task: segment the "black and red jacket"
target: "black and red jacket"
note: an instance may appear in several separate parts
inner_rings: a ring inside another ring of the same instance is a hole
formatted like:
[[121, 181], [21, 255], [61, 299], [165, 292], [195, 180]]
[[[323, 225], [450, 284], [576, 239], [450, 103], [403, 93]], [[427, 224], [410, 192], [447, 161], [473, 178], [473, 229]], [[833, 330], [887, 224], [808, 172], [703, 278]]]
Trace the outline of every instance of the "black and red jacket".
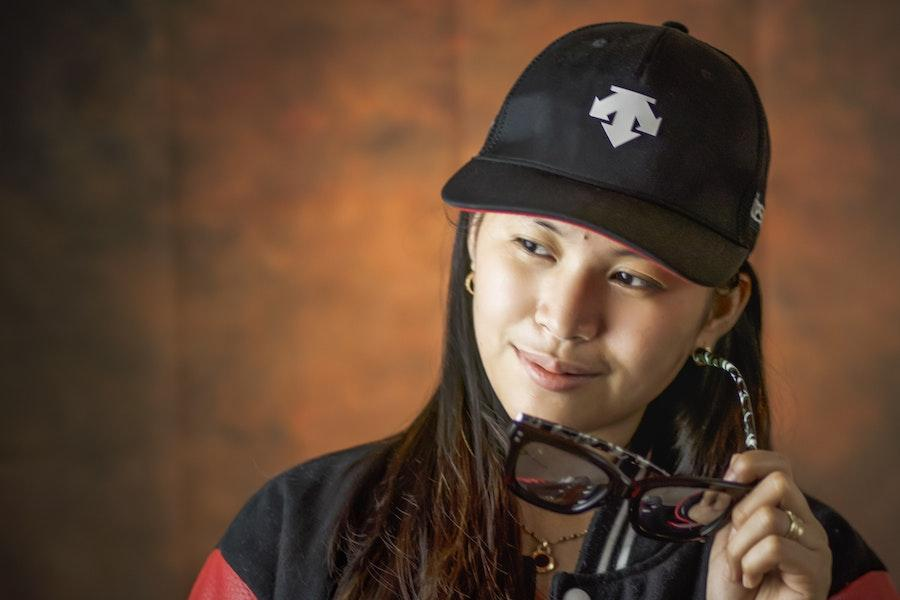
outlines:
[[[204, 565], [192, 589], [190, 600], [325, 600], [333, 596], [334, 579], [327, 566], [328, 542], [336, 521], [363, 472], [365, 460], [376, 447], [371, 444], [327, 455], [290, 469], [267, 483], [242, 509]], [[585, 539], [575, 573], [560, 572], [554, 577], [550, 600], [567, 600], [571, 598], [614, 598], [620, 600], [704, 600], [708, 557], [711, 544], [697, 543], [672, 544], [654, 541], [633, 533], [619, 504], [609, 504], [598, 510]], [[810, 498], [810, 506], [827, 531], [833, 556], [832, 585], [829, 596], [833, 600], [895, 600], [899, 597], [881, 561], [842, 517], [825, 505]]]

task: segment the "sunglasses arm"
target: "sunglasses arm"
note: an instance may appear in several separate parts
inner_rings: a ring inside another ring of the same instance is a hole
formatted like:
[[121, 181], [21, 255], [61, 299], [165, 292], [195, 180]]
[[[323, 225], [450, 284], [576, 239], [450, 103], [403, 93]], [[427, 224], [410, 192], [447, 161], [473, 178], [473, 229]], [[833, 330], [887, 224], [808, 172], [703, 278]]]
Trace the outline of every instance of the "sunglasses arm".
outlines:
[[712, 366], [724, 370], [733, 380], [737, 387], [739, 401], [742, 413], [742, 422], [745, 435], [745, 445], [747, 449], [752, 450], [758, 449], [756, 426], [750, 395], [748, 391], [742, 375], [737, 367], [724, 358], [716, 356], [704, 349], [697, 349], [692, 356], [695, 363], [700, 366]]

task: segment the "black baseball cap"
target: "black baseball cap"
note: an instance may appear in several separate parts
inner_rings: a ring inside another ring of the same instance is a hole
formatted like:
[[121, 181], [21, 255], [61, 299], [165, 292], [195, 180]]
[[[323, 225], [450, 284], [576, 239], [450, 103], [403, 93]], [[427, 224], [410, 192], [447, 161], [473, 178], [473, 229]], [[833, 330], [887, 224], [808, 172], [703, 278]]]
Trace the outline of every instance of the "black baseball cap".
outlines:
[[763, 217], [770, 142], [765, 115], [756, 88], [744, 69], [727, 54], [689, 35], [686, 26], [669, 21], [662, 26], [627, 23], [596, 24], [577, 29], [556, 40], [531, 62], [509, 92], [479, 154], [466, 163], [445, 185], [441, 195], [448, 204], [468, 211], [493, 211], [545, 216], [585, 227], [622, 242], [694, 282], [709, 286], [722, 285], [736, 274], [754, 246]]

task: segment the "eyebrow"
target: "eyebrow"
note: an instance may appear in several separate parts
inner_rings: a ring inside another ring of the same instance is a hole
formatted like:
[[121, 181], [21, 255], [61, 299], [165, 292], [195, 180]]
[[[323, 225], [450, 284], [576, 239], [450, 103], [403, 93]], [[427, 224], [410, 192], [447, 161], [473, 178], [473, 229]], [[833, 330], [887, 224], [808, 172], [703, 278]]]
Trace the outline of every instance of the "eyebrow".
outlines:
[[[551, 223], [543, 220], [535, 219], [534, 222], [535, 224], [551, 231], [563, 237], [568, 237], [568, 233], [561, 231], [558, 227]], [[629, 256], [644, 259], [648, 259], [648, 257], [635, 252], [625, 247], [614, 249], [611, 253], [615, 256]]]
[[547, 229], [555, 233], [564, 237], [567, 237], [567, 235], [561, 231], [554, 225], [546, 221], [535, 219], [534, 222], [537, 225]]

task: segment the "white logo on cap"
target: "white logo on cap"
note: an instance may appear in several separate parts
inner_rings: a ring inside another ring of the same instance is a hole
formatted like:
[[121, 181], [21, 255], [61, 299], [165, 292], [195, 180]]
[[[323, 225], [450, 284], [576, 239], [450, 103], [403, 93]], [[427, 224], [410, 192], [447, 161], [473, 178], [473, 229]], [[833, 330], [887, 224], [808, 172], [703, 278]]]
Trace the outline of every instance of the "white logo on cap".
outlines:
[[[613, 93], [601, 100], [595, 96], [589, 115], [603, 121], [603, 127], [613, 147], [617, 147], [640, 136], [639, 132], [656, 136], [662, 118], [655, 116], [650, 105], [656, 103], [656, 99], [639, 93], [616, 86], [611, 86], [610, 89]], [[637, 131], [633, 130], [634, 121], [638, 122]], [[616, 113], [614, 120], [609, 119], [612, 113]]]
[[750, 214], [751, 219], [761, 226], [763, 218], [764, 215], [765, 207], [760, 200], [761, 199], [761, 195], [758, 191], [754, 198], [751, 209]]

